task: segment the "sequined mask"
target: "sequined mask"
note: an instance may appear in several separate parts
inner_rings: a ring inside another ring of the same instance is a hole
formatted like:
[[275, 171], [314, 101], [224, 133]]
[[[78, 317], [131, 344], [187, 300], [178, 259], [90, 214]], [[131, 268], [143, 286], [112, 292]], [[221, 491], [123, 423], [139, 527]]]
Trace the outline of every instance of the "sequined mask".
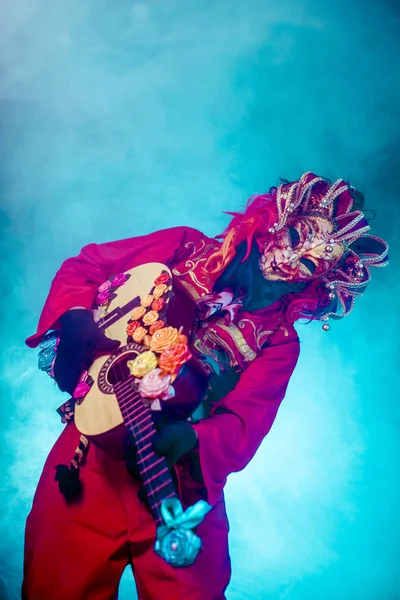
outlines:
[[359, 210], [352, 210], [353, 200], [350, 186], [343, 180], [339, 179], [332, 184], [327, 180], [308, 171], [298, 181], [282, 184], [276, 189], [275, 200], [277, 221], [268, 230], [268, 235], [255, 236], [261, 254], [260, 267], [264, 278], [270, 280], [285, 280], [295, 282], [318, 280], [328, 289], [330, 303], [321, 319], [325, 321], [329, 318], [339, 319], [351, 312], [354, 304], [354, 299], [362, 294], [370, 280], [370, 267], [382, 267], [388, 265], [388, 245], [384, 240], [369, 234], [370, 227], [363, 212]]
[[260, 260], [260, 266], [264, 279], [271, 281], [281, 280], [293, 282], [293, 283], [310, 281], [318, 278], [327, 273], [338, 263], [344, 252], [344, 244], [336, 242], [332, 237], [333, 231], [333, 225], [329, 220], [316, 216], [311, 216], [288, 220], [288, 225], [275, 233], [263, 248]]

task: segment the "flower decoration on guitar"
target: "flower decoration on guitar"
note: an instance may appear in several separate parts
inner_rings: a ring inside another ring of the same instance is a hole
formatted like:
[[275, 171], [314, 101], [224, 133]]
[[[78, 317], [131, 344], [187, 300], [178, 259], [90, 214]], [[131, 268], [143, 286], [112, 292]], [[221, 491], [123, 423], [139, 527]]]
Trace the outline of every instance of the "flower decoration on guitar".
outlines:
[[186, 343], [181, 343], [177, 342], [163, 351], [159, 359], [159, 366], [164, 372], [176, 375], [179, 371], [182, 365], [190, 359], [191, 357], [188, 347]]
[[[92, 312], [94, 320], [97, 323], [106, 316], [108, 308], [112, 300], [116, 297], [115, 290], [125, 284], [131, 275], [124, 273], [119, 273], [102, 283], [97, 289], [98, 293], [95, 300], [95, 307]], [[79, 381], [72, 395], [72, 397], [76, 404], [80, 404], [81, 403], [93, 384], [93, 379], [88, 375], [87, 371], [84, 371], [81, 376]], [[140, 324], [138, 323], [135, 329], [138, 329]], [[134, 329], [133, 325], [130, 329]]]
[[[109, 305], [112, 299], [116, 297], [115, 290], [126, 283], [130, 276], [130, 274], [120, 273], [113, 276], [97, 287], [97, 294], [92, 312], [94, 320], [97, 323], [106, 316]], [[54, 366], [58, 346], [60, 338], [59, 331], [51, 330], [43, 338], [39, 344], [38, 366], [39, 370], [44, 371], [52, 378], [54, 378]], [[81, 402], [90, 389], [93, 384], [92, 378], [88, 376], [87, 371], [84, 371], [72, 395], [72, 398], [63, 405], [63, 407], [68, 405], [68, 410], [63, 411], [63, 418], [65, 422], [72, 420], [73, 412], [71, 408], [73, 401], [78, 404]], [[133, 332], [135, 326], [130, 325]], [[69, 417], [64, 417], [66, 413]], [[136, 329], [140, 324], [138, 323]]]
[[161, 369], [156, 368], [145, 375], [141, 380], [138, 386], [138, 390], [142, 394], [143, 400], [145, 405], [151, 405], [152, 410], [161, 410], [160, 400], [167, 400], [175, 396], [175, 391], [171, 383], [171, 377], [163, 373]]
[[88, 376], [88, 372], [85, 370], [82, 374], [72, 396], [77, 404], [81, 403], [83, 399], [89, 391], [93, 382], [92, 378]]
[[165, 323], [163, 320], [159, 320], [154, 323], [153, 323], [149, 329], [150, 336], [151, 335], [153, 335], [158, 329], [162, 329], [165, 325]]
[[156, 355], [151, 351], [146, 351], [137, 356], [134, 360], [126, 362], [132, 376], [133, 375], [138, 378], [142, 378], [151, 371], [156, 368], [158, 363]]
[[188, 346], [188, 340], [181, 330], [166, 325], [166, 313], [171, 290], [171, 278], [168, 272], [164, 271], [155, 279], [153, 289], [140, 299], [140, 305], [134, 308], [126, 329], [128, 339], [142, 344], [147, 349], [134, 360], [127, 362], [131, 375], [138, 380], [138, 391], [142, 394], [143, 402], [154, 410], [161, 410], [160, 400], [165, 401], [173, 397], [175, 393], [172, 383], [176, 379], [183, 364], [192, 358]]
[[98, 293], [95, 300], [96, 307], [92, 310], [95, 322], [97, 322], [106, 316], [109, 305], [114, 298], [116, 297], [115, 290], [125, 284], [128, 279], [129, 279], [130, 275], [125, 273], [121, 273], [114, 275], [109, 279], [102, 283], [97, 289]]
[[152, 303], [154, 299], [154, 297], [152, 294], [148, 294], [142, 298], [140, 303], [142, 307], [148, 308]]
[[145, 314], [143, 318], [143, 323], [146, 325], [151, 325], [158, 321], [159, 315], [159, 313], [154, 310], [151, 310]]

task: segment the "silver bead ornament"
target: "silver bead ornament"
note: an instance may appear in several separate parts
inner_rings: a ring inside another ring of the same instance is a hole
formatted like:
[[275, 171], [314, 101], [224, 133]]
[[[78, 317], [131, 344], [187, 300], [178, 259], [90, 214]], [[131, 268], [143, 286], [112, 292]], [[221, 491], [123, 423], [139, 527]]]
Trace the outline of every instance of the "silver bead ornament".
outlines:
[[325, 323], [324, 323], [322, 327], [323, 330], [325, 331], [329, 331], [330, 329], [330, 328], [329, 324]]

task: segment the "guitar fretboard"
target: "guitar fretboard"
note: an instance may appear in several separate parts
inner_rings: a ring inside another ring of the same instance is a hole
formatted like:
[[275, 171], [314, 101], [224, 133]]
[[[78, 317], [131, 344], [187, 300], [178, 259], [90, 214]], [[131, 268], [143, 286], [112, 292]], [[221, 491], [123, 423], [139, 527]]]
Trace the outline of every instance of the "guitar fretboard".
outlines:
[[164, 524], [160, 509], [162, 501], [166, 498], [178, 497], [165, 459], [157, 455], [152, 449], [152, 444], [156, 431], [151, 415], [150, 408], [144, 405], [140, 394], [133, 388], [130, 379], [126, 381], [115, 383], [114, 389], [125, 424], [133, 436], [137, 451], [137, 463], [151, 511], [157, 526]]

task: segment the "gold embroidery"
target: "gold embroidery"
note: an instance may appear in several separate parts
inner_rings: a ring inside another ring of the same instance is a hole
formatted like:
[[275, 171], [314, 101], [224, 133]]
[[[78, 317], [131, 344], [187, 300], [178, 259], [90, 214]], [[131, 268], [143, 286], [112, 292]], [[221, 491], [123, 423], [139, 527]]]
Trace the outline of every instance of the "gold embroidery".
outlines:
[[[257, 336], [256, 341], [258, 347], [261, 348], [263, 344], [274, 332], [273, 330], [263, 330], [265, 331], [261, 331]], [[264, 336], [267, 339], [262, 341], [261, 341]]]
[[215, 360], [215, 357], [213, 351], [204, 344], [200, 339], [196, 337], [192, 343], [193, 347], [197, 349], [199, 353], [204, 354], [202, 355], [208, 356], [214, 360]]
[[224, 324], [222, 317], [216, 321], [216, 324], [230, 335], [239, 351], [247, 361], [252, 361], [256, 358], [256, 354], [250, 347], [247, 343], [243, 335], [239, 330], [237, 326], [233, 322], [228, 326]]
[[246, 323], [249, 323], [252, 328], [253, 328], [254, 336], [255, 338], [257, 335], [257, 331], [254, 322], [249, 319], [242, 319], [238, 322], [238, 326], [240, 329], [244, 329]]
[[[243, 329], [246, 323], [250, 324], [253, 329], [254, 334], [256, 341], [257, 347], [260, 349], [265, 342], [270, 336], [276, 332], [279, 326], [274, 330], [264, 330], [260, 327], [257, 329], [254, 323], [249, 319], [241, 319], [238, 324], [239, 328]], [[261, 338], [267, 338], [264, 340]]]
[[204, 292], [206, 294], [210, 292], [210, 286], [202, 285], [196, 276], [194, 270], [190, 270], [188, 273], [189, 276], [195, 284], [197, 284]]
[[230, 360], [230, 366], [234, 367], [238, 365], [236, 358], [232, 349], [217, 333], [214, 329], [208, 329], [205, 335], [206, 338], [218, 345], [224, 348]]
[[[243, 335], [239, 330], [237, 326], [232, 323], [228, 326], [224, 324], [223, 318], [220, 318], [215, 321], [215, 325], [227, 332], [237, 349], [246, 361], [251, 361], [255, 359], [257, 355], [250, 347], [247, 343]], [[224, 348], [230, 359], [230, 366], [238, 366], [238, 364], [234, 353], [230, 345], [219, 335], [215, 329], [210, 328], [205, 332], [205, 337], [214, 343]]]
[[[214, 329], [208, 328], [205, 334], [205, 338], [224, 349], [230, 359], [230, 365], [234, 367], [238, 366], [234, 351], [235, 347], [246, 362], [250, 362], [255, 359], [265, 341], [280, 328], [281, 323], [273, 330], [263, 330], [261, 325], [257, 327], [251, 319], [243, 319], [239, 321], [238, 326], [233, 323], [226, 326], [223, 317], [215, 320], [216, 325], [226, 332], [229, 336], [231, 343], [226, 342]], [[172, 269], [172, 273], [179, 280], [179, 284], [184, 288], [192, 299], [196, 302], [202, 296], [210, 292], [214, 283], [213, 277], [204, 272], [203, 267], [211, 253], [221, 246], [219, 241], [212, 240], [208, 243], [202, 238], [197, 245], [193, 242], [188, 242], [183, 246], [191, 253], [188, 258]], [[251, 325], [256, 345], [255, 351], [250, 347], [240, 329], [244, 329], [247, 323]], [[192, 344], [199, 352], [209, 356], [215, 360], [215, 354], [204, 344], [197, 339]]]
[[[202, 239], [197, 249], [192, 241], [185, 244], [185, 248], [189, 248], [189, 246], [193, 246], [192, 254], [189, 259], [178, 265], [172, 269], [173, 274], [180, 280], [182, 284], [187, 290], [193, 299], [197, 300], [202, 295], [207, 294], [211, 291], [213, 282], [210, 276], [206, 274], [202, 268], [211, 252], [215, 250], [220, 244], [215, 240], [208, 244]], [[193, 283], [205, 293], [201, 295], [196, 288], [186, 279], [190, 278]], [[202, 280], [200, 281], [199, 276]]]

